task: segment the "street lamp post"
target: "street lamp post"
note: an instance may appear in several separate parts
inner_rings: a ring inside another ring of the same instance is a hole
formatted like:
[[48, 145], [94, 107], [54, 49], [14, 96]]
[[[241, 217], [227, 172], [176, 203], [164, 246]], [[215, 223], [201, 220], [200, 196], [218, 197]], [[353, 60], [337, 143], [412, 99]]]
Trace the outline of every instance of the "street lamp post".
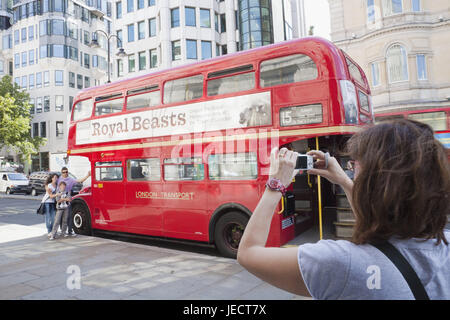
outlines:
[[[113, 34], [109, 34], [102, 30], [97, 30], [94, 32], [100, 32], [104, 34], [107, 40], [107, 72], [108, 78], [107, 83], [110, 83], [110, 55], [111, 55], [110, 50], [110, 41], [113, 37], [118, 38], [116, 39], [120, 41], [120, 46], [119, 51], [116, 55], [119, 57], [123, 57], [127, 56], [122, 46], [122, 41], [117, 35]], [[90, 46], [90, 47], [95, 48], [101, 47], [100, 46], [97, 39], [92, 39]]]

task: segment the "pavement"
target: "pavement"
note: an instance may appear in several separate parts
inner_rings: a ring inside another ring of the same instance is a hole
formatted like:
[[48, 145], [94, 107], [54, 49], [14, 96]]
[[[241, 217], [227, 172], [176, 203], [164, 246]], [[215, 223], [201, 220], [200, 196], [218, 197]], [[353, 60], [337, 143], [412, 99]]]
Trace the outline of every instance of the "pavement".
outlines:
[[18, 299], [33, 300], [37, 299], [104, 300], [116, 299], [125, 300], [206, 300], [301, 300], [310, 298], [294, 295], [274, 287], [266, 283], [249, 273], [234, 260], [218, 256], [216, 251], [210, 248], [203, 249], [193, 245], [168, 244], [162, 241], [153, 241], [138, 243], [101, 237], [78, 236], [73, 238], [60, 238], [53, 241], [48, 241], [43, 217], [35, 214], [38, 204], [41, 197], [17, 195], [0, 195], [0, 299]]

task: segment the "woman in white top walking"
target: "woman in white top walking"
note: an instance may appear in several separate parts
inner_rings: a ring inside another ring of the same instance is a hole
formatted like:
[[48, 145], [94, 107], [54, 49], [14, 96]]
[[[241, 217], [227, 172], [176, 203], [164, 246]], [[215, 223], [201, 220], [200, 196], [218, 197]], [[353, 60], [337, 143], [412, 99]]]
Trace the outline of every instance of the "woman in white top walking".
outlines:
[[56, 210], [55, 202], [55, 198], [58, 194], [56, 192], [58, 176], [59, 175], [53, 174], [47, 178], [45, 185], [46, 192], [41, 202], [44, 203], [45, 213], [45, 219], [47, 230], [48, 236], [50, 236], [53, 226]]

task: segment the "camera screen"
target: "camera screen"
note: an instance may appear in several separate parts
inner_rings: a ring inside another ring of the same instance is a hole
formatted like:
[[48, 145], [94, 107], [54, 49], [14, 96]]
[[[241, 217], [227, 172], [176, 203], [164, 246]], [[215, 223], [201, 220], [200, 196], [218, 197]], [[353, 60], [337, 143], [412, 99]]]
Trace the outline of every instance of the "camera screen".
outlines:
[[307, 167], [307, 156], [298, 156], [295, 169], [306, 169]]

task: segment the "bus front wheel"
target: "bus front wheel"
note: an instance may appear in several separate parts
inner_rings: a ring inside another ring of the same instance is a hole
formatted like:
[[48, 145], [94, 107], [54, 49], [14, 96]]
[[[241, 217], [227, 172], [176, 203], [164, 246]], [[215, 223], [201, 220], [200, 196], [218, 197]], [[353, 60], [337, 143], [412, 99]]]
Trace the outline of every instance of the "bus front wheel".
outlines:
[[72, 208], [72, 219], [73, 229], [77, 234], [86, 235], [92, 235], [92, 232], [90, 220], [90, 215], [88, 210], [83, 204], [79, 203], [76, 203]]
[[244, 214], [239, 212], [229, 212], [220, 217], [216, 224], [214, 236], [216, 246], [218, 250], [223, 256], [231, 258], [236, 258], [237, 256], [238, 247], [248, 221], [248, 217]]

